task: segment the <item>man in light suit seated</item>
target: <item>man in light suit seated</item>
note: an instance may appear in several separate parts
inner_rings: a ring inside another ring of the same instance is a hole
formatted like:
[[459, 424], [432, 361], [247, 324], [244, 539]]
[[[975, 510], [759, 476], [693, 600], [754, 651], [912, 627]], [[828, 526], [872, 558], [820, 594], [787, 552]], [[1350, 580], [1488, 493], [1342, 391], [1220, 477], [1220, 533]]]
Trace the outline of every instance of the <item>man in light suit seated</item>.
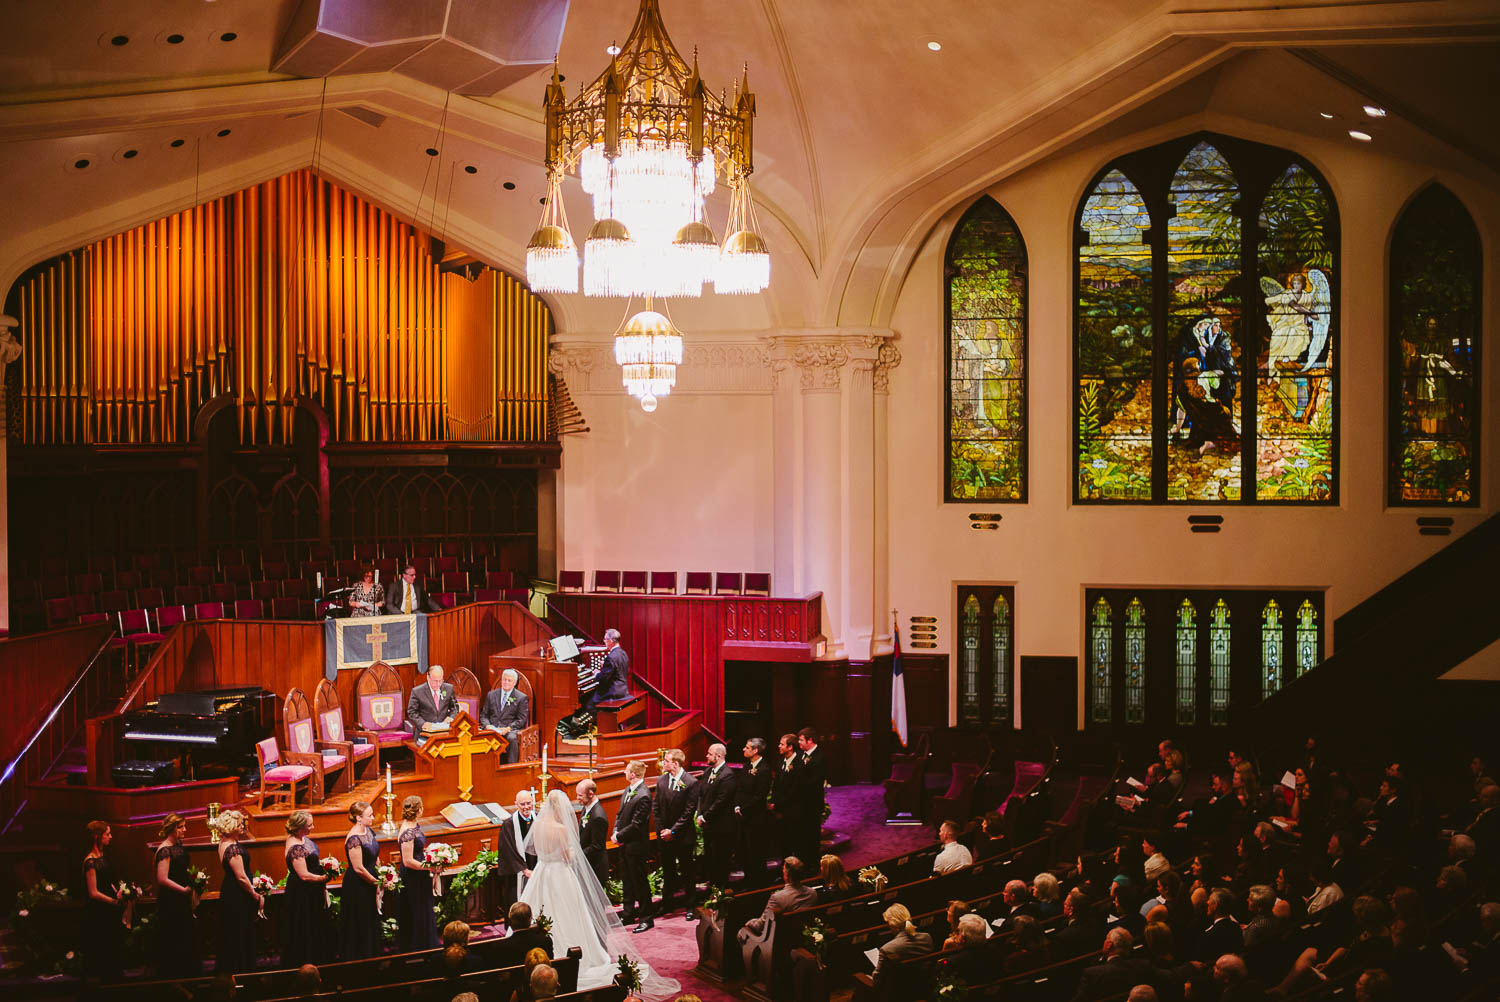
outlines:
[[452, 685], [443, 681], [444, 669], [442, 665], [434, 664], [429, 667], [426, 679], [413, 689], [407, 702], [406, 722], [413, 733], [418, 744], [425, 742], [427, 730], [444, 730], [460, 710]]
[[750, 920], [738, 931], [737, 938], [741, 948], [746, 978], [755, 979], [757, 962], [762, 961], [768, 975], [774, 937], [776, 916], [782, 912], [816, 904], [816, 891], [803, 885], [804, 866], [796, 856], [787, 856], [783, 863], [784, 887], [772, 893], [762, 916]]
[[502, 674], [499, 688], [488, 693], [481, 710], [480, 721], [482, 726], [499, 732], [508, 742], [502, 760], [507, 763], [517, 763], [519, 754], [519, 735], [529, 724], [529, 708], [527, 696], [517, 689], [518, 673], [512, 669], [506, 669]]

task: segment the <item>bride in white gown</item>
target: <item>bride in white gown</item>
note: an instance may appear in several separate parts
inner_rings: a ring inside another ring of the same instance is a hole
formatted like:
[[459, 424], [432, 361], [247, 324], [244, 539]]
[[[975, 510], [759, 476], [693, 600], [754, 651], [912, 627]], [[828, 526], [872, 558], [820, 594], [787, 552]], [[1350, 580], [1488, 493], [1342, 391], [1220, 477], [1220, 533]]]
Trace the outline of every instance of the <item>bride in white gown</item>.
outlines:
[[577, 819], [568, 795], [558, 789], [549, 792], [527, 837], [525, 851], [535, 855], [538, 862], [519, 899], [531, 906], [534, 916], [545, 913], [552, 921], [550, 934], [557, 956], [576, 946], [582, 949], [578, 980], [578, 991], [609, 984], [619, 971], [618, 958], [623, 955], [639, 965], [642, 986], [640, 994], [652, 1002], [671, 998], [681, 990], [678, 982], [659, 976], [640, 958], [581, 849]]

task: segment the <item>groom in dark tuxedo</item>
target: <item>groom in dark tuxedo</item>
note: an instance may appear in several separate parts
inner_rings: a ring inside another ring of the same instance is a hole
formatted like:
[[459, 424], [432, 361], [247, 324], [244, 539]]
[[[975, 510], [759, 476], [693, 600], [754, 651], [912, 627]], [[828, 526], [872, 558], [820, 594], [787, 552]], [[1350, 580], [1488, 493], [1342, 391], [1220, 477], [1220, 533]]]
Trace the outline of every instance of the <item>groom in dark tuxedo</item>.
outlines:
[[529, 725], [529, 709], [527, 697], [515, 687], [519, 677], [513, 669], [506, 669], [502, 674], [499, 688], [491, 691], [486, 697], [480, 716], [481, 725], [499, 732], [508, 743], [503, 755], [503, 761], [507, 763], [517, 763], [519, 752], [519, 733]]
[[620, 846], [623, 869], [623, 897], [622, 918], [626, 921], [639, 921], [633, 932], [643, 932], [654, 927], [652, 899], [647, 874], [652, 815], [651, 797], [643, 782], [646, 768], [643, 762], [631, 761], [624, 766], [628, 785], [621, 798], [612, 839]]
[[821, 858], [821, 831], [825, 801], [825, 784], [827, 777], [826, 755], [818, 747], [819, 734], [813, 727], [804, 727], [799, 731], [797, 740], [799, 751], [797, 794], [801, 802], [798, 818], [802, 830], [798, 844], [801, 849], [799, 856], [805, 860], [817, 860]]
[[676, 890], [681, 887], [689, 919], [696, 917], [693, 909], [696, 889], [693, 862], [696, 839], [695, 817], [699, 790], [692, 775], [684, 768], [686, 756], [679, 748], [666, 752], [665, 769], [658, 780], [653, 811], [653, 826], [657, 833], [662, 872], [662, 905], [664, 913], [671, 910]]
[[607, 839], [609, 824], [601, 805], [598, 801], [596, 783], [591, 779], [583, 779], [577, 784], [576, 791], [578, 801], [583, 808], [580, 820], [580, 841], [583, 852], [601, 886], [606, 887], [609, 875], [607, 849]]

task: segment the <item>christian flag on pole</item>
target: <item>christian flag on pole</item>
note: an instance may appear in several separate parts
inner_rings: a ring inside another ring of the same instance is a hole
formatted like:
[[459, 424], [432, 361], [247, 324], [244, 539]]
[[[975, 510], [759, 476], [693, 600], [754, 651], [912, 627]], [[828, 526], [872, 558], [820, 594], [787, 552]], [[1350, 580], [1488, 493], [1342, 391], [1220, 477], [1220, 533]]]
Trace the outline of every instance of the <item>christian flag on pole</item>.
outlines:
[[891, 707], [891, 727], [899, 737], [904, 748], [908, 742], [908, 729], [906, 699], [899, 626], [894, 627], [894, 652], [892, 664]]

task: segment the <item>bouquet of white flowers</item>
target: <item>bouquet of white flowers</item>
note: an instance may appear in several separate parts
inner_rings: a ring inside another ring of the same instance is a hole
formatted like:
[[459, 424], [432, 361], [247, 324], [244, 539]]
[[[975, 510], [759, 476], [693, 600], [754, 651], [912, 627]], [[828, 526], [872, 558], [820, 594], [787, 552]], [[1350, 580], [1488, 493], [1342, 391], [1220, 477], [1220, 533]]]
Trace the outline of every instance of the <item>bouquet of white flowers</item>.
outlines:
[[434, 842], [427, 845], [424, 854], [423, 861], [429, 868], [440, 869], [457, 864], [460, 857], [459, 849], [449, 844], [440, 842]]
[[319, 858], [319, 864], [323, 872], [330, 881], [342, 876], [346, 869], [344, 864], [338, 858], [331, 856], [327, 856]]
[[384, 892], [394, 892], [401, 889], [401, 881], [399, 871], [393, 866], [381, 863], [377, 868], [377, 888]]
[[258, 910], [258, 917], [265, 919], [264, 900], [277, 885], [275, 880], [265, 873], [255, 873], [251, 879], [251, 885], [254, 891], [262, 897], [261, 905]]

